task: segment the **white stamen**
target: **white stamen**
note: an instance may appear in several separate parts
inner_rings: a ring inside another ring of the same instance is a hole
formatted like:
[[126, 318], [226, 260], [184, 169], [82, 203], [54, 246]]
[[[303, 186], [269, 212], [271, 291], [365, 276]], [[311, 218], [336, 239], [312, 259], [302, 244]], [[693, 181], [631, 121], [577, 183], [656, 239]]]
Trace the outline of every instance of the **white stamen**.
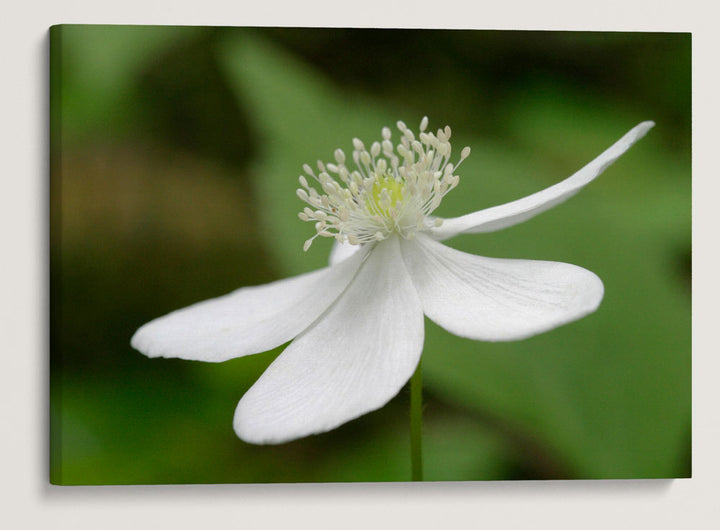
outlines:
[[338, 165], [342, 166], [345, 162], [345, 156], [344, 152], [340, 149], [336, 149], [334, 153], [335, 158]]

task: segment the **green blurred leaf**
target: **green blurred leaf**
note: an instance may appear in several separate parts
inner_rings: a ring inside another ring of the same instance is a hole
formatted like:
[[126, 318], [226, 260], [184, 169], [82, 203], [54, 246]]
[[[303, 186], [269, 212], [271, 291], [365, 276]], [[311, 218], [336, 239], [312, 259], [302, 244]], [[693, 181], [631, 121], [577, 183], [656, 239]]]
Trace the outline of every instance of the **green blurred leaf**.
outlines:
[[204, 30], [199, 27], [81, 25], [62, 25], [51, 28], [60, 35], [52, 42], [59, 47], [51, 52], [59, 54], [62, 67], [60, 103], [63, 131], [72, 135], [84, 135], [100, 132], [106, 133], [109, 129], [121, 130], [134, 120], [142, 118], [135, 114], [131, 91], [138, 75], [154, 61], [160, 51], [188, 37]]

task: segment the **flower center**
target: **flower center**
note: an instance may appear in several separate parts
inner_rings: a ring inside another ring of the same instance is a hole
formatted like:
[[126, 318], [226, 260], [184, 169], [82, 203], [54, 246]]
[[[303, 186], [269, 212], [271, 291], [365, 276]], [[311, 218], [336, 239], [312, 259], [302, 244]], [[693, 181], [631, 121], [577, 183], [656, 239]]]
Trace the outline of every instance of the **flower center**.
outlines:
[[[421, 122], [419, 138], [401, 121], [396, 124], [401, 134], [400, 143], [392, 145], [390, 128], [382, 128], [382, 142], [373, 142], [369, 152], [358, 138], [353, 139], [353, 169], [347, 168], [345, 154], [340, 148], [335, 151], [335, 163], [326, 164], [318, 161], [318, 175], [306, 163], [303, 167], [305, 172], [314, 182], [311, 186], [306, 176], [300, 175], [299, 181], [302, 187], [297, 190], [298, 197], [309, 205], [298, 214], [301, 220], [315, 223], [316, 234], [305, 242], [304, 249], [308, 249], [316, 237], [335, 237], [338, 241], [361, 244], [384, 239], [394, 232], [409, 240], [417, 231], [426, 229], [432, 225], [437, 226], [441, 221], [428, 219], [429, 214], [439, 206], [444, 195], [458, 185], [459, 177], [453, 173], [470, 153], [469, 146], [463, 149], [457, 166], [449, 162], [451, 129], [447, 126], [434, 134], [425, 132], [428, 120], [426, 116]], [[319, 193], [315, 186], [319, 186], [323, 193]]]
[[372, 198], [379, 206], [382, 212], [386, 216], [390, 214], [390, 210], [403, 200], [403, 182], [395, 179], [392, 175], [388, 173], [379, 177], [375, 175], [375, 182], [372, 189]]

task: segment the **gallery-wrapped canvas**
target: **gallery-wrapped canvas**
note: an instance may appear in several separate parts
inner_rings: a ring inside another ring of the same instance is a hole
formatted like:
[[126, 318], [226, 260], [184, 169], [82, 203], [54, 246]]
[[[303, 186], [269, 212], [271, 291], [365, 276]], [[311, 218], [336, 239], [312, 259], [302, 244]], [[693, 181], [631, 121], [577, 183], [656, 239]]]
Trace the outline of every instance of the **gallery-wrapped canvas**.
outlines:
[[690, 477], [691, 409], [691, 211], [690, 34], [670, 33], [61, 25], [50, 29], [50, 481], [59, 485], [452, 481]]

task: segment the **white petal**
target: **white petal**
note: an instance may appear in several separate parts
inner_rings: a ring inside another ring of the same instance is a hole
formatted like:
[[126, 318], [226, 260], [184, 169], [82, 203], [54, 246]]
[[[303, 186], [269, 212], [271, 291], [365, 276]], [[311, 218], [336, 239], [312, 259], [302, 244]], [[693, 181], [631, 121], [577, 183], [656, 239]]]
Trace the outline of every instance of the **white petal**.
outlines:
[[417, 289], [426, 315], [442, 327], [459, 336], [486, 341], [505, 341], [522, 339], [549, 330], [587, 315], [597, 308], [603, 296], [603, 284], [595, 274], [577, 266], [554, 262], [487, 258], [464, 253], [448, 247], [421, 233], [414, 240], [402, 242], [403, 255], [413, 282]]
[[316, 320], [337, 298], [352, 280], [367, 253], [363, 252], [335, 266], [260, 286], [245, 287], [223, 296], [198, 303], [176, 311], [147, 323], [136, 332], [131, 341], [132, 346], [150, 357], [167, 357], [216, 362], [269, 350], [291, 340]]
[[413, 373], [419, 361], [424, 337], [424, 321], [419, 299], [405, 268], [397, 239], [393, 237], [376, 245], [346, 291], [313, 326], [295, 339], [242, 398], [235, 412], [234, 427], [239, 437], [247, 442], [262, 444], [280, 443], [312, 434], [324, 432], [384, 405], [397, 394]]
[[435, 239], [441, 240], [449, 238], [461, 233], [472, 233], [491, 232], [520, 223], [541, 213], [570, 198], [599, 175], [641, 138], [655, 125], [652, 121], [646, 121], [641, 123], [627, 133], [619, 140], [595, 159], [570, 177], [561, 182], [543, 190], [518, 200], [455, 218], [445, 219], [440, 227], [432, 227], [429, 231]]
[[353, 255], [360, 250], [364, 246], [360, 245], [352, 245], [348, 242], [342, 243], [335, 241], [332, 248], [330, 253], [329, 260], [330, 265], [333, 265], [348, 258]]

